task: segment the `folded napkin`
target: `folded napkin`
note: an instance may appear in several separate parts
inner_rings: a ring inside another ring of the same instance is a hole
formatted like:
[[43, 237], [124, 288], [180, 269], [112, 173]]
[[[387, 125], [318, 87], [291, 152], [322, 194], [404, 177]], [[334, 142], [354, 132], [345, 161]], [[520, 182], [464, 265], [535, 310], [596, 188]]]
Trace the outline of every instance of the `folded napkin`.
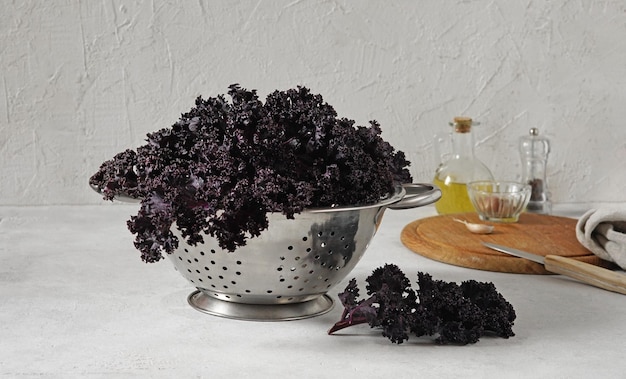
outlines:
[[626, 270], [626, 208], [619, 209], [596, 209], [587, 211], [577, 222], [576, 231], [577, 238], [580, 243], [600, 258], [614, 262], [622, 268]]

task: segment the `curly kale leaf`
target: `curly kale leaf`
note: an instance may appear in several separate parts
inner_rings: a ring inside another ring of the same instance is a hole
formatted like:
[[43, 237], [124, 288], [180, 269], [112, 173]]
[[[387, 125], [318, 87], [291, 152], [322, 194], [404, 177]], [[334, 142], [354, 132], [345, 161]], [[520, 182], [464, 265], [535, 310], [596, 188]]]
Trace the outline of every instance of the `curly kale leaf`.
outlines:
[[470, 280], [459, 284], [432, 279], [431, 275], [418, 272], [418, 290], [412, 289], [409, 280], [396, 265], [388, 264], [375, 270], [366, 280], [368, 298], [359, 300], [359, 290], [355, 278], [351, 280], [345, 291], [338, 295], [344, 306], [344, 311], [340, 320], [331, 327], [329, 334], [350, 326], [366, 323], [371, 327], [382, 329], [382, 334], [393, 342], [399, 344], [409, 339], [409, 335], [434, 337], [434, 341], [441, 344], [458, 344], [463, 345], [477, 342], [484, 335], [491, 332], [503, 338], [514, 336], [512, 328], [515, 317], [514, 309], [496, 289], [492, 283], [482, 283]]
[[483, 321], [485, 331], [489, 331], [494, 333], [500, 337], [507, 338], [515, 335], [512, 329], [513, 322], [516, 318], [516, 314], [513, 307], [496, 289], [493, 283], [478, 282], [473, 280], [469, 280], [461, 283], [460, 287], [465, 297], [471, 300], [474, 304], [480, 308], [484, 316]]
[[[483, 314], [480, 308], [473, 303], [471, 299], [465, 297], [461, 289], [456, 283], [437, 280], [433, 280], [429, 274], [418, 273], [418, 278], [420, 307], [427, 316], [424, 320], [418, 319], [413, 327], [418, 336], [425, 330], [434, 331], [437, 336], [435, 342], [442, 343], [466, 344], [477, 342], [482, 334], [483, 330]], [[436, 323], [431, 324], [432, 320]]]
[[98, 172], [91, 177], [89, 181], [91, 185], [96, 187], [102, 192], [103, 196], [106, 200], [111, 200], [116, 196], [123, 194], [131, 197], [138, 198], [145, 194], [139, 189], [138, 178], [136, 171], [137, 159], [136, 151], [131, 150], [127, 150], [117, 154], [110, 160], [103, 163]]
[[380, 137], [381, 129], [377, 122], [372, 121], [369, 127], [355, 126], [353, 121], [338, 117], [333, 107], [304, 87], [270, 93], [263, 104], [256, 93], [232, 84], [228, 90], [229, 100], [223, 95], [206, 99], [198, 97], [193, 108], [171, 126], [147, 135], [146, 145], [119, 154], [103, 164], [89, 182], [101, 190], [106, 200], [123, 194], [142, 200], [141, 209], [128, 222], [129, 230], [136, 235], [135, 244], [145, 262], [160, 261], [163, 252], [172, 252], [179, 243], [170, 230], [173, 226], [178, 228], [189, 244], [201, 243], [205, 234], [215, 238], [223, 249], [233, 251], [247, 243], [247, 239], [256, 237], [268, 227], [267, 212], [279, 212], [290, 218], [310, 207], [369, 204], [392, 192], [395, 185], [412, 181], [405, 156]]
[[408, 333], [415, 317], [417, 296], [415, 292], [411, 287], [410, 281], [400, 269], [394, 265], [385, 265], [384, 267], [378, 268], [366, 279], [367, 284], [366, 288], [368, 293], [378, 305], [377, 317], [370, 322], [370, 326], [382, 328], [382, 334], [393, 342], [397, 343], [401, 343], [409, 338]]

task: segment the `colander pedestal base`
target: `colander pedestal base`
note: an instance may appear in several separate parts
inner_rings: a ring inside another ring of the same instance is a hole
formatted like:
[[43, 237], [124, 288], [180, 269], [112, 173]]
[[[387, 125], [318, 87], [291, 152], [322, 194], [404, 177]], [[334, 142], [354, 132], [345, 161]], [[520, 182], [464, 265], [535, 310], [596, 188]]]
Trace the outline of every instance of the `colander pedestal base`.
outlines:
[[252, 304], [238, 303], [226, 301], [207, 295], [198, 290], [191, 293], [188, 297], [188, 303], [195, 309], [201, 312], [221, 317], [243, 320], [260, 321], [285, 321], [303, 319], [325, 314], [331, 310], [334, 304], [332, 299], [328, 296], [324, 295], [309, 301], [298, 303], [276, 304]]

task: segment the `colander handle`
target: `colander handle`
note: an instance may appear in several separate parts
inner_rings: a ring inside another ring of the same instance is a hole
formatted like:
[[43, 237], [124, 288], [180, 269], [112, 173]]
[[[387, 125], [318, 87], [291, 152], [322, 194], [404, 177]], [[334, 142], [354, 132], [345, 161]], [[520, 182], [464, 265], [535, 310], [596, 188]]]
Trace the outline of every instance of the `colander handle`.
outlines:
[[431, 184], [412, 183], [402, 184], [406, 192], [402, 199], [388, 206], [388, 208], [396, 210], [401, 209], [407, 209], [419, 207], [431, 204], [440, 199], [442, 195], [441, 190], [437, 187]]

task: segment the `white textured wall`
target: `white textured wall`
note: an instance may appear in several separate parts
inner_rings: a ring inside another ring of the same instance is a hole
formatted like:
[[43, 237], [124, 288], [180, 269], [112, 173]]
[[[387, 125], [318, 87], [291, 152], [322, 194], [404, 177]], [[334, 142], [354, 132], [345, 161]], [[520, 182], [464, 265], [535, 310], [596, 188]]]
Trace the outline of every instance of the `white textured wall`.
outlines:
[[116, 1], [1, 1], [0, 17], [0, 204], [98, 203], [101, 199], [87, 188], [87, 179], [103, 161], [123, 149], [140, 145], [146, 133], [172, 124], [193, 105], [196, 95], [212, 96], [226, 92], [229, 84], [238, 83], [264, 96], [274, 90], [304, 85], [321, 94], [342, 115], [363, 124], [374, 118], [383, 125], [383, 137], [408, 154], [416, 181], [430, 181], [435, 167], [431, 139], [454, 115], [469, 115], [479, 120], [477, 153], [499, 178], [514, 178], [520, 173], [516, 139], [534, 125], [554, 140], [549, 165], [549, 183], [555, 202], [626, 202], [626, 46], [626, 3], [622, 1], [468, 1], [295, 1]]

